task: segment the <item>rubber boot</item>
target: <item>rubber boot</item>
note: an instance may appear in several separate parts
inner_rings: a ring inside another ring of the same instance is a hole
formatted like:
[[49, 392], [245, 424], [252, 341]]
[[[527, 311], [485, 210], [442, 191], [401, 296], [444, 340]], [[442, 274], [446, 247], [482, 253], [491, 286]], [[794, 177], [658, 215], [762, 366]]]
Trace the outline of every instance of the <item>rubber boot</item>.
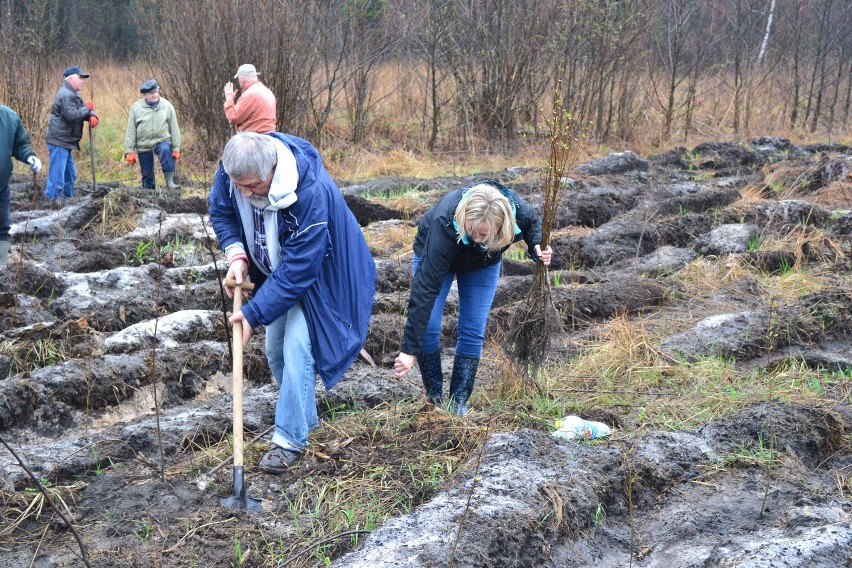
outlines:
[[8, 260], [8, 256], [10, 245], [10, 240], [0, 240], [0, 266], [5, 265]]
[[466, 404], [472, 392], [474, 385], [480, 359], [479, 357], [473, 357], [462, 355], [456, 355], [454, 362], [450, 385], [448, 409], [451, 413], [462, 416], [468, 414], [468, 409]]
[[169, 171], [167, 172], [163, 172], [165, 177], [166, 183], [167, 188], [171, 190], [179, 189], [182, 187], [174, 182], [174, 171]]
[[441, 351], [439, 349], [433, 352], [422, 354], [417, 356], [417, 360], [428, 400], [432, 403], [439, 406], [443, 403], [443, 379], [441, 359]]

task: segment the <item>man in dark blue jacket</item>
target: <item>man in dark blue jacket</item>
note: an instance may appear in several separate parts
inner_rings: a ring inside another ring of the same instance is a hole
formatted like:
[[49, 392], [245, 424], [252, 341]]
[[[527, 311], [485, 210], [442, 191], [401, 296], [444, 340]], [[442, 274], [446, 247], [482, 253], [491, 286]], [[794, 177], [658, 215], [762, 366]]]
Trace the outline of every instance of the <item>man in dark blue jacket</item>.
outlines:
[[11, 197], [8, 183], [12, 173], [12, 157], [29, 164], [32, 172], [37, 174], [41, 167], [41, 163], [30, 147], [28, 133], [22, 124], [19, 116], [9, 107], [0, 104], [0, 266], [6, 264], [8, 256], [10, 241], [10, 205]]
[[252, 299], [230, 321], [243, 321], [244, 342], [258, 325], [266, 325], [266, 351], [269, 364], [280, 390], [276, 407], [273, 445], [258, 465], [269, 473], [281, 473], [298, 460], [308, 444], [308, 432], [319, 425], [315, 400], [316, 373], [330, 390], [359, 354], [366, 338], [375, 288], [375, 266], [359, 226], [325, 168], [317, 150], [306, 140], [280, 133], [261, 134], [245, 132], [233, 136], [226, 145], [209, 200], [210, 220], [229, 263], [228, 276], [241, 283], [248, 275], [257, 287]]
[[72, 149], [80, 150], [79, 143], [83, 133], [83, 123], [88, 122], [90, 129], [98, 125], [98, 119], [94, 111], [94, 104], [92, 100], [84, 102], [78, 93], [82, 90], [86, 79], [90, 76], [77, 66], [71, 66], [64, 71], [64, 80], [51, 103], [46, 139], [49, 155], [48, 179], [45, 190], [46, 196], [51, 199], [59, 199], [73, 196], [77, 173], [72, 153]]

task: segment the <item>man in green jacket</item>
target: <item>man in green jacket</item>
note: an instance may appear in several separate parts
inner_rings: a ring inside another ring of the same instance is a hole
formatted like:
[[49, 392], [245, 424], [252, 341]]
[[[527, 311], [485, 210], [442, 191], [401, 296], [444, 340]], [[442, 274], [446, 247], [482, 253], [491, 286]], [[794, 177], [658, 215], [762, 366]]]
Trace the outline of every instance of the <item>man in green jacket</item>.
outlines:
[[7, 262], [10, 243], [10, 189], [8, 183], [12, 173], [12, 156], [22, 162], [29, 164], [33, 173], [38, 173], [41, 168], [41, 163], [30, 147], [28, 134], [16, 112], [4, 105], [0, 105], [0, 267]]
[[151, 79], [141, 83], [140, 91], [144, 97], [132, 105], [129, 114], [125, 140], [125, 160], [133, 166], [138, 159], [141, 168], [143, 189], [155, 189], [154, 164], [154, 153], [159, 160], [168, 189], [180, 189], [174, 179], [175, 160], [180, 159], [180, 133], [175, 110], [171, 103], [159, 95], [159, 85], [156, 80]]

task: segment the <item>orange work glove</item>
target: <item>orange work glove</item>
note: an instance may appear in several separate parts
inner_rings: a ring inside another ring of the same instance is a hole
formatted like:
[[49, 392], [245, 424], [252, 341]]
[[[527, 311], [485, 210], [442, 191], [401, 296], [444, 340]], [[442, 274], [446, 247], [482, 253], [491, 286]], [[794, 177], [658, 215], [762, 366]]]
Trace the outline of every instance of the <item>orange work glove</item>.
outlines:
[[135, 164], [137, 160], [137, 154], [132, 152], [128, 152], [125, 156], [126, 161], [131, 165]]
[[92, 100], [89, 100], [84, 103], [87, 108], [91, 111], [95, 110], [94, 109], [94, 104]]
[[90, 128], [93, 128], [97, 126], [99, 121], [97, 117], [96, 116], [92, 116], [87, 120], [89, 120], [89, 124]]
[[172, 153], [172, 157], [176, 160], [180, 159], [181, 154], [180, 151], [173, 151]]

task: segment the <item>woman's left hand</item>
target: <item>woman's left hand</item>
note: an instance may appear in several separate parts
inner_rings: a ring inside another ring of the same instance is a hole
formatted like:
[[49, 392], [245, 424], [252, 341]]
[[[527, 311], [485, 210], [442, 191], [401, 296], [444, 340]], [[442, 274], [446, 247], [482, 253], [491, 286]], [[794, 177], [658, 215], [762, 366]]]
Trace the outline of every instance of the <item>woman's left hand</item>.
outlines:
[[536, 255], [541, 261], [545, 266], [549, 266], [551, 262], [552, 254], [552, 248], [548, 245], [546, 249], [542, 250], [540, 245], [535, 245], [534, 250]]
[[400, 378], [409, 372], [413, 365], [415, 358], [415, 356], [400, 352], [399, 356], [395, 359], [394, 369], [396, 377]]

